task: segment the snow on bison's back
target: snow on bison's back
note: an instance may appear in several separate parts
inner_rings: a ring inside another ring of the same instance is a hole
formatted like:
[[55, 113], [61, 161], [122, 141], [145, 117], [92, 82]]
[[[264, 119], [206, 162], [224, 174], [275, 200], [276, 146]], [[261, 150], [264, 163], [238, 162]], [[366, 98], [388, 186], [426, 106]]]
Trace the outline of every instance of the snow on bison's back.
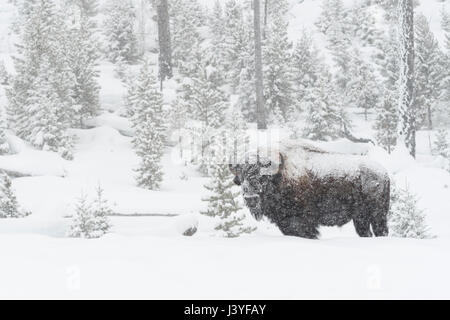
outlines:
[[[377, 236], [384, 236], [388, 235], [387, 220], [390, 197], [390, 183], [388, 174], [384, 169], [375, 163], [368, 161], [365, 157], [328, 153], [317, 148], [302, 144], [286, 147], [277, 151], [278, 161], [273, 157], [231, 166], [232, 170], [236, 177], [235, 183], [242, 186], [245, 201], [251, 212], [258, 219], [265, 215], [279, 227], [284, 234], [309, 238], [318, 238], [318, 226], [341, 226], [352, 221], [358, 234], [363, 237], [371, 237], [373, 232]], [[274, 166], [275, 161], [278, 165]]]

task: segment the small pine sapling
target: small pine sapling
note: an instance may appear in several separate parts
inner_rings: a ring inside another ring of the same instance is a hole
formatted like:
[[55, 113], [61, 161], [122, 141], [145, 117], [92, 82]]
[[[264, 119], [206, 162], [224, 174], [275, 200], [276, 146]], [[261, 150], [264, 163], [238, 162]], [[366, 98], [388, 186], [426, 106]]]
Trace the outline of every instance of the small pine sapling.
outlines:
[[108, 232], [111, 227], [108, 217], [112, 212], [103, 196], [103, 189], [98, 186], [96, 197], [93, 202], [89, 202], [86, 195], [82, 195], [78, 200], [75, 206], [75, 212], [68, 233], [68, 237], [79, 238], [84, 238], [88, 239], [99, 238]]
[[12, 186], [12, 182], [8, 175], [4, 171], [1, 175], [0, 196], [0, 218], [19, 218], [28, 216], [31, 213], [23, 211], [20, 207], [15, 194], [14, 190]]
[[243, 234], [247, 234], [253, 232], [255, 228], [244, 225], [245, 216], [242, 212], [238, 200], [239, 192], [235, 192], [232, 174], [229, 170], [228, 165], [221, 163], [216, 163], [211, 166], [212, 172], [212, 178], [209, 184], [204, 187], [211, 192], [211, 195], [203, 200], [208, 202], [208, 206], [207, 210], [201, 213], [210, 217], [219, 217], [219, 222], [215, 228], [219, 233], [225, 237], [232, 238], [238, 237]]
[[426, 239], [433, 237], [430, 234], [429, 228], [426, 223], [426, 216], [423, 210], [419, 208], [417, 196], [410, 191], [408, 185], [404, 188], [400, 188], [398, 189], [394, 187], [392, 193], [392, 201], [389, 217], [389, 223], [390, 235], [394, 237]]

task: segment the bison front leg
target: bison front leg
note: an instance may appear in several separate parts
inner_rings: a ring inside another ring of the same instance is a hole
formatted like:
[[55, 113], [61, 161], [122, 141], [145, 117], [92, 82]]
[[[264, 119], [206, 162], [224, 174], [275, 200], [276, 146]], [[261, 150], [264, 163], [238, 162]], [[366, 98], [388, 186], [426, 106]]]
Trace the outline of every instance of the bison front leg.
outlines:
[[310, 239], [317, 239], [319, 235], [318, 227], [318, 223], [315, 221], [310, 221], [297, 217], [290, 217], [286, 218], [279, 222], [278, 226], [283, 234], [289, 236], [295, 236]]
[[372, 237], [373, 235], [370, 229], [370, 221], [365, 217], [360, 217], [353, 219], [353, 220], [356, 232], [361, 237]]

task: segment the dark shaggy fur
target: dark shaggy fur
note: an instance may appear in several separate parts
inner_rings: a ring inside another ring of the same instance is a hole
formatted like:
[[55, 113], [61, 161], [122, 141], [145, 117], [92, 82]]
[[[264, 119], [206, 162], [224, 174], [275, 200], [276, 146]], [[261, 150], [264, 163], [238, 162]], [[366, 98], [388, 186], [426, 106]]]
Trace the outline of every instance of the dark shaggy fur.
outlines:
[[273, 175], [260, 175], [261, 169], [268, 167], [270, 163], [265, 165], [260, 163], [229, 166], [235, 175], [235, 183], [242, 186], [245, 201], [253, 216], [258, 220], [265, 216], [278, 226], [285, 235], [315, 239], [319, 236], [318, 226], [341, 226], [353, 220], [356, 231], [360, 237], [372, 237], [372, 232], [377, 236], [387, 236], [388, 232], [387, 221], [390, 197], [390, 182], [387, 174], [382, 174], [372, 169], [362, 166], [351, 176], [317, 175], [310, 171], [306, 171], [304, 175], [295, 179], [289, 178], [285, 171], [282, 161], [279, 172]]

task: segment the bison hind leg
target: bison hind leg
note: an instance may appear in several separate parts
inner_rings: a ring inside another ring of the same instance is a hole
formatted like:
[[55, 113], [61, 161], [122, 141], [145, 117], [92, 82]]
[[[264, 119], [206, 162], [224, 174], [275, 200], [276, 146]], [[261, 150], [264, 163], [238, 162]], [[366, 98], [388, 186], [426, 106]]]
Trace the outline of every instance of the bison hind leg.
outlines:
[[373, 235], [371, 231], [370, 224], [371, 226], [370, 220], [369, 220], [365, 217], [358, 217], [353, 219], [354, 226], [357, 233], [360, 237], [372, 237]]
[[384, 237], [388, 236], [389, 233], [387, 219], [386, 214], [382, 213], [373, 218], [372, 221], [372, 228], [374, 233], [376, 237]]

